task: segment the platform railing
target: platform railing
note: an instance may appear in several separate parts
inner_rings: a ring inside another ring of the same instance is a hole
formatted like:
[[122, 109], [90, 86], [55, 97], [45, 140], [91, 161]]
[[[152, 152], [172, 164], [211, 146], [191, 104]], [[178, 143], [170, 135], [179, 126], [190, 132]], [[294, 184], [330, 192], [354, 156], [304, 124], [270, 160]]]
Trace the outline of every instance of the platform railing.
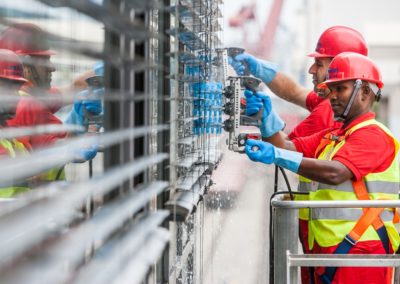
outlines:
[[[400, 200], [376, 200], [360, 201], [356, 200], [352, 201], [300, 201], [284, 200], [283, 196], [277, 196], [272, 199], [271, 204], [274, 210], [273, 214], [274, 258], [274, 283], [279, 284], [285, 283], [290, 284], [299, 283], [299, 278], [298, 267], [311, 267], [316, 266], [325, 267], [329, 266], [342, 267], [348, 266], [355, 267], [400, 267], [400, 255], [354, 255], [350, 254], [344, 255], [335, 255], [299, 254], [298, 249], [299, 245], [298, 240], [298, 209], [327, 208], [400, 208]], [[396, 269], [394, 283], [399, 280], [398, 269]]]

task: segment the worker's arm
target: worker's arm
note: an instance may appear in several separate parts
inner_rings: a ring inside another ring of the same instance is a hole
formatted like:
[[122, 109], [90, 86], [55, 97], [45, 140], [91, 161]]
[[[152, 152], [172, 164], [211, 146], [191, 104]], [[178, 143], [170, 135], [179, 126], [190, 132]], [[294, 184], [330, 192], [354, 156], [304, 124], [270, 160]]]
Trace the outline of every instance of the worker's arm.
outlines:
[[297, 173], [312, 180], [328, 184], [337, 185], [344, 182], [349, 179], [353, 178], [353, 173], [344, 165], [341, 162], [333, 160], [322, 160], [307, 158], [303, 158]]
[[[321, 160], [303, 157], [303, 154], [289, 149], [293, 149], [294, 145], [291, 141], [283, 140], [281, 141], [287, 149], [280, 148], [276, 147], [270, 143], [258, 140], [250, 139], [246, 141], [245, 152], [252, 161], [261, 162], [267, 164], [275, 164], [312, 180], [328, 184], [336, 185], [352, 178], [353, 174], [349, 169], [340, 162], [336, 161]], [[273, 137], [279, 140], [279, 136], [278, 134]]]
[[87, 79], [94, 76], [104, 76], [104, 63], [101, 61], [99, 61], [95, 63], [91, 69], [79, 75], [72, 81], [70, 85], [58, 88], [62, 94], [67, 95], [72, 95], [76, 93], [84, 90], [88, 88], [88, 86]]
[[246, 53], [237, 55], [235, 58], [230, 58], [229, 62], [236, 71], [238, 75], [243, 75], [246, 68], [243, 63], [245, 62], [249, 72], [254, 76], [260, 79], [279, 97], [304, 108], [306, 108], [306, 99], [310, 90], [303, 87], [288, 76], [282, 73], [277, 71], [277, 66], [270, 62], [258, 59], [251, 55]]
[[281, 98], [287, 101], [307, 109], [306, 103], [306, 99], [311, 90], [308, 89], [295, 82], [295, 81], [284, 73], [278, 72], [275, 77], [268, 85], [272, 92]]

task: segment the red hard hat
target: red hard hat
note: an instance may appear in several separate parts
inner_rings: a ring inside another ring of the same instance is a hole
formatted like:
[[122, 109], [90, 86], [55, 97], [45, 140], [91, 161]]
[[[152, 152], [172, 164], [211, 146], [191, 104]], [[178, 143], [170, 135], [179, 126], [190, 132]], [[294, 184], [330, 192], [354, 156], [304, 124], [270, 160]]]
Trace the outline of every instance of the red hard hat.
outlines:
[[384, 85], [382, 81], [381, 75], [380, 71], [375, 63], [371, 59], [366, 56], [357, 53], [351, 52], [344, 52], [334, 57], [329, 66], [327, 80], [318, 85], [317, 89], [324, 89], [328, 88], [327, 84], [343, 81], [361, 79], [359, 80], [375, 83], [379, 89], [382, 89]]
[[46, 33], [42, 29], [37, 26], [33, 24], [27, 23], [19, 23], [13, 25], [9, 27], [1, 33], [0, 38], [0, 49], [8, 49], [13, 51], [19, 55], [26, 55], [49, 56], [56, 54], [50, 48], [48, 40]]
[[310, 57], [322, 58], [327, 57], [333, 57], [340, 53], [345, 52], [354, 52], [368, 56], [368, 50], [367, 45], [362, 35], [357, 31], [351, 28], [344, 26], [333, 26], [324, 31], [321, 35], [318, 41], [316, 48], [314, 52], [308, 55]]
[[21, 62], [18, 56], [13, 52], [9, 50], [1, 49], [0, 50], [0, 78], [3, 78], [11, 80], [18, 81], [23, 83], [28, 82], [23, 76], [23, 67]]

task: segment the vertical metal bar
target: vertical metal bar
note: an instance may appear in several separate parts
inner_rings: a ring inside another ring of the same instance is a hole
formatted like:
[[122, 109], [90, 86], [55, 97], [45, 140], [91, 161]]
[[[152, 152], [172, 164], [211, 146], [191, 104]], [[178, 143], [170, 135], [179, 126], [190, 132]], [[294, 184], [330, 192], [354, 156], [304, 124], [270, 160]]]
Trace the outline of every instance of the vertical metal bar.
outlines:
[[394, 270], [394, 282], [392, 283], [400, 283], [400, 267], [395, 267]]
[[[105, 101], [104, 106], [104, 125], [105, 131], [109, 131], [121, 128], [120, 118], [122, 115], [121, 102], [117, 101]], [[121, 73], [119, 69], [114, 66], [109, 65], [105, 61], [105, 87], [114, 90], [121, 90]], [[121, 158], [121, 149], [120, 145], [115, 145], [106, 149], [105, 148], [104, 159], [104, 169], [106, 170], [114, 166], [122, 163]], [[120, 49], [120, 35], [114, 32], [105, 24], [105, 52], [115, 52]], [[102, 3], [105, 9], [116, 9], [119, 5], [119, 0], [106, 0]]]
[[286, 274], [286, 283], [290, 283], [291, 273], [291, 268], [290, 253], [289, 251], [286, 251], [286, 261], [287, 259], [286, 265], [287, 269]]
[[287, 265], [287, 256], [286, 252], [288, 251], [292, 254], [298, 254], [298, 210], [294, 209], [288, 209], [275, 207], [274, 210], [274, 283], [277, 284], [287, 283], [288, 284], [298, 283], [298, 277], [297, 273], [291, 274], [290, 275], [291, 278], [289, 282], [286, 282], [286, 279], [289, 268]]
[[[170, 80], [169, 83], [170, 98], [171, 98], [169, 106], [170, 120], [169, 142], [170, 146], [169, 148], [170, 158], [169, 164], [170, 168], [169, 173], [170, 189], [170, 198], [172, 198], [176, 190], [177, 178], [177, 172], [175, 160], [177, 157], [177, 147], [178, 125], [176, 120], [178, 111], [178, 100], [177, 100], [179, 89], [179, 84], [178, 80]], [[176, 275], [176, 269], [175, 265], [179, 256], [177, 256], [179, 241], [179, 229], [176, 222], [170, 222], [170, 231], [172, 236], [175, 236], [170, 243], [169, 252], [169, 262], [174, 268], [169, 276], [168, 283], [174, 284], [178, 282], [177, 280], [180, 275]], [[179, 1], [175, 0], [170, 0], [170, 5], [175, 5], [174, 17], [170, 18], [170, 22], [171, 28], [179, 28], [179, 20], [178, 5]], [[169, 62], [170, 72], [172, 74], [179, 74], [179, 62], [176, 58], [172, 58]], [[170, 37], [169, 46], [171, 52], [175, 52], [179, 51], [179, 41], [177, 35], [174, 38]], [[171, 217], [174, 219], [175, 215]]]
[[[157, 89], [158, 93], [157, 108], [158, 111], [157, 116], [158, 124], [169, 123], [171, 120], [170, 105], [167, 99], [170, 93], [170, 81], [166, 78], [169, 74], [170, 64], [169, 58], [166, 54], [171, 51], [170, 36], [166, 34], [166, 30], [170, 29], [170, 15], [164, 10], [158, 12], [158, 31], [165, 36], [165, 40], [158, 41], [157, 47], [158, 45], [157, 61], [161, 66], [165, 66], [161, 70], [157, 70], [154, 72], [158, 72], [157, 83], [158, 84]], [[165, 250], [162, 258], [158, 266], [157, 273], [157, 277], [160, 283], [168, 283], [169, 279], [169, 273], [170, 263], [169, 254], [170, 248]], [[157, 146], [160, 152], [170, 153], [169, 149], [170, 145], [169, 141], [170, 134], [169, 130], [158, 133]], [[166, 161], [158, 165], [157, 174], [157, 178], [160, 180], [169, 181], [170, 172], [169, 161], [165, 160]], [[164, 204], [169, 198], [169, 193], [163, 193], [158, 200], [158, 208], [164, 208]], [[163, 6], [170, 6], [170, 0], [163, 0]], [[170, 222], [165, 222], [165, 227], [171, 231], [170, 226]]]

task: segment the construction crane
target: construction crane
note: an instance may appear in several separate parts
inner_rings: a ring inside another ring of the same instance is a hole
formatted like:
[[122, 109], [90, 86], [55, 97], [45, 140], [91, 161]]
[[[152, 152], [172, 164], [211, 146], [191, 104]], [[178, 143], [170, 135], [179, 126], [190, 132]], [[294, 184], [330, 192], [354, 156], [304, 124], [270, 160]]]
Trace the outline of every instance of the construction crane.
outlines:
[[257, 20], [255, 12], [257, 8], [257, 4], [255, 0], [252, 3], [242, 6], [238, 12], [233, 16], [229, 20], [229, 27], [239, 28], [243, 29], [242, 45], [248, 52], [257, 56], [261, 58], [268, 59], [271, 53], [273, 42], [277, 29], [284, 1], [285, 0], [274, 0], [269, 10], [269, 15], [265, 24], [263, 28], [260, 32], [259, 38], [257, 42], [249, 44], [247, 37], [248, 33], [247, 29], [246, 24], [253, 21], [257, 23]]

